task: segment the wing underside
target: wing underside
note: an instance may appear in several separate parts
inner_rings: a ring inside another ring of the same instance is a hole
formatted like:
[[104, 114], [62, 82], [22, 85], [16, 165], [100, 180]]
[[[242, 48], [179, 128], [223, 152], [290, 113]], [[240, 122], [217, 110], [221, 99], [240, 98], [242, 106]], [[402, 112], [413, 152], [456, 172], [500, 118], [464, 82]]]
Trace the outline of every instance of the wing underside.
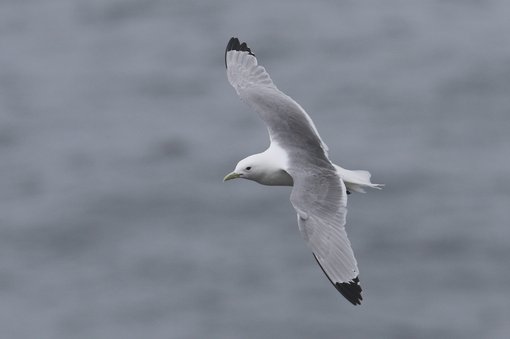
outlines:
[[298, 147], [310, 146], [320, 147], [313, 152], [319, 151], [327, 158], [328, 147], [321, 139], [313, 122], [304, 109], [295, 101], [277, 88], [264, 67], [259, 65], [255, 56], [245, 43], [240, 43], [237, 38], [232, 38], [228, 43], [225, 53], [225, 59], [228, 80], [234, 88], [241, 99], [245, 103], [258, 113], [268, 128], [271, 140], [276, 140], [284, 147]]
[[359, 272], [352, 248], [345, 229], [347, 209], [346, 210], [347, 196], [345, 185], [336, 173], [323, 170], [316, 175], [295, 173], [292, 169], [288, 171], [293, 176], [294, 186], [291, 196], [291, 201], [298, 214], [298, 227], [309, 248], [312, 250], [314, 257], [325, 274], [338, 291], [354, 305], [360, 304], [362, 299], [361, 294], [362, 289], [359, 284]]

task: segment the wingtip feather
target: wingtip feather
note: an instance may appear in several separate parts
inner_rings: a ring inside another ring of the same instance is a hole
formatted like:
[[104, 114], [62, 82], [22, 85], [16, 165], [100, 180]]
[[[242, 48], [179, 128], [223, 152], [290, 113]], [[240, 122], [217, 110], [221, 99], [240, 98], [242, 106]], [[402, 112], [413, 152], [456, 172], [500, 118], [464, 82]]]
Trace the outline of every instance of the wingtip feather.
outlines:
[[323, 272], [334, 287], [350, 302], [354, 305], [361, 305], [361, 300], [363, 300], [361, 293], [362, 289], [359, 283], [359, 276], [355, 277], [351, 281], [347, 282], [342, 282], [344, 283], [338, 282], [334, 283], [326, 272], [323, 267], [320, 263], [316, 255], [313, 252], [313, 255]]
[[359, 278], [357, 277], [348, 282], [341, 283], [337, 282], [334, 286], [346, 299], [354, 305], [361, 305], [361, 300], [363, 300], [361, 293], [362, 291], [361, 287], [359, 284]]
[[227, 53], [232, 50], [237, 51], [242, 51], [247, 52], [251, 55], [255, 56], [255, 55], [247, 45], [245, 41], [241, 43], [237, 37], [231, 37], [226, 47], [225, 54], [225, 67], [228, 68], [227, 63]]

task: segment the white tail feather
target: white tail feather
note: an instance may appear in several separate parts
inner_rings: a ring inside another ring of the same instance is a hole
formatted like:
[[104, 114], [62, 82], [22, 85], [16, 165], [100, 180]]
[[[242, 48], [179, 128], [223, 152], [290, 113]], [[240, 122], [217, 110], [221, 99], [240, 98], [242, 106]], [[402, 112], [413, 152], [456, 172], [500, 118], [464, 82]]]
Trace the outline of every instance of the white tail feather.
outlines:
[[373, 184], [370, 180], [371, 176], [370, 172], [363, 170], [348, 170], [341, 167], [337, 165], [334, 165], [337, 171], [337, 172], [344, 182], [348, 191], [352, 191], [361, 193], [365, 193], [364, 188], [369, 187], [369, 188], [380, 189], [385, 185], [383, 184]]

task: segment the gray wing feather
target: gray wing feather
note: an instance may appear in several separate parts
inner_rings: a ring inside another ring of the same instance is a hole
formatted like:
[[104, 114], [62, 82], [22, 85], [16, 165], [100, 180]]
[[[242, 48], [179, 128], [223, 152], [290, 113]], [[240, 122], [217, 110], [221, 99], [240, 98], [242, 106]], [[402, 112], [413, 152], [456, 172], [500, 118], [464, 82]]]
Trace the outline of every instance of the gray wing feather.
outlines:
[[342, 295], [354, 305], [360, 305], [362, 298], [361, 294], [362, 290], [358, 278], [359, 273], [356, 260], [353, 253], [352, 248], [345, 229], [347, 209], [347, 194], [345, 185], [337, 174], [327, 169], [318, 170], [314, 173], [301, 173], [289, 168], [289, 174], [293, 177], [294, 187], [291, 194], [291, 201], [298, 214], [298, 227], [308, 246], [312, 249], [315, 259], [329, 280]]
[[[322, 153], [327, 157], [328, 147], [321, 139], [313, 122], [304, 109], [290, 97], [277, 88], [264, 68], [259, 65], [255, 56], [244, 43], [240, 45], [238, 39], [236, 44], [228, 43], [225, 58], [228, 79], [241, 99], [258, 113], [267, 126], [271, 140], [275, 140], [284, 147], [289, 146], [301, 147], [306, 146], [320, 147]], [[236, 47], [241, 50], [232, 49]]]
[[326, 273], [333, 282], [348, 282], [357, 277], [359, 273], [353, 251], [345, 229], [347, 209], [347, 196], [345, 186], [336, 173], [323, 170], [314, 175], [308, 175], [304, 176], [291, 170], [288, 170], [294, 181], [294, 187], [291, 194], [291, 202], [298, 213], [298, 226], [303, 237]]

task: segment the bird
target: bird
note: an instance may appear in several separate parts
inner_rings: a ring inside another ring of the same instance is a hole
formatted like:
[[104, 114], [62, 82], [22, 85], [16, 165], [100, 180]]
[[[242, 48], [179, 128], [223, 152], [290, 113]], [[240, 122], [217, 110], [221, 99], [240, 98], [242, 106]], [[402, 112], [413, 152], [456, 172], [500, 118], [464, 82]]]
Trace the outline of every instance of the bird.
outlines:
[[347, 195], [353, 192], [365, 192], [364, 187], [380, 189], [383, 185], [371, 183], [371, 173], [363, 170], [347, 170], [331, 162], [328, 155], [328, 147], [322, 140], [313, 121], [303, 108], [289, 96], [278, 89], [264, 67], [259, 65], [256, 57], [246, 43], [233, 36], [227, 44], [225, 52], [225, 63], [228, 80], [242, 101], [258, 114], [268, 129], [270, 144], [265, 151], [247, 157], [239, 161], [233, 171], [224, 177], [224, 181], [240, 178], [254, 181], [262, 185], [275, 186], [292, 186], [290, 201], [297, 214], [297, 222], [300, 233], [311, 250], [315, 259], [328, 279], [341, 294], [353, 305], [361, 305], [362, 295], [358, 266], [346, 232]]

